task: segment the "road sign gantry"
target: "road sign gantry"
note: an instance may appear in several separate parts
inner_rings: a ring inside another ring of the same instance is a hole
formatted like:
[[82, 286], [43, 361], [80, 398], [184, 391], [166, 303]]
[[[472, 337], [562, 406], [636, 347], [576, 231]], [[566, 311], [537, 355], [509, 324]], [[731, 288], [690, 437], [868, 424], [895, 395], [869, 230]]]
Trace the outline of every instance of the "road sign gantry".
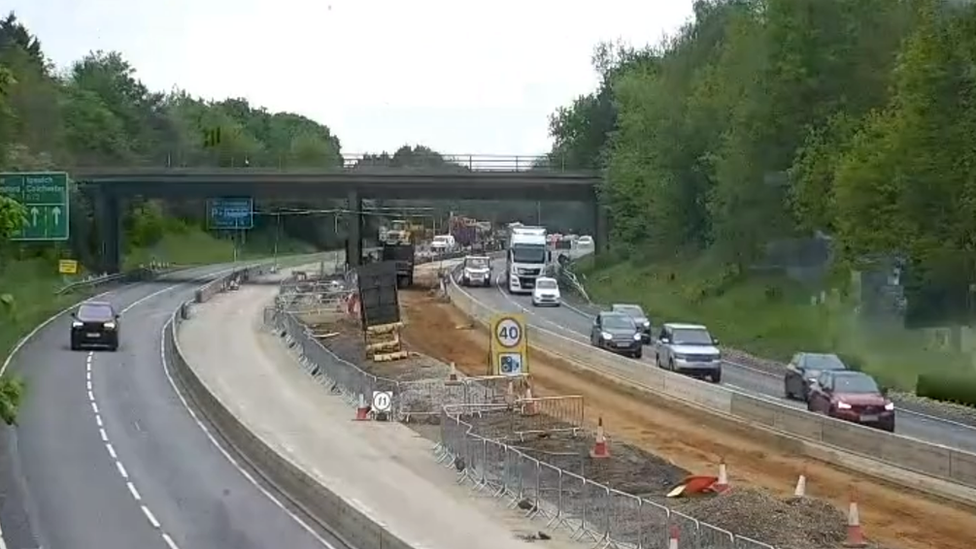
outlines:
[[70, 235], [70, 207], [68, 174], [64, 172], [20, 172], [18, 173], [0, 173], [0, 194], [17, 202], [24, 207], [26, 215], [25, 222], [11, 236], [12, 241], [66, 241]]

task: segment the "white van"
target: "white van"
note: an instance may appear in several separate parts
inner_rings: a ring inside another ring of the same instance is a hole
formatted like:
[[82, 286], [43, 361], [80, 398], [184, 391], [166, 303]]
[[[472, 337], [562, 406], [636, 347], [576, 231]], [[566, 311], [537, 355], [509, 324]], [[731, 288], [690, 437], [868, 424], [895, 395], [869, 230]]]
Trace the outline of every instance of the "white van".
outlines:
[[456, 242], [453, 235], [435, 235], [431, 244], [431, 248], [434, 253], [448, 253], [454, 251], [456, 247]]

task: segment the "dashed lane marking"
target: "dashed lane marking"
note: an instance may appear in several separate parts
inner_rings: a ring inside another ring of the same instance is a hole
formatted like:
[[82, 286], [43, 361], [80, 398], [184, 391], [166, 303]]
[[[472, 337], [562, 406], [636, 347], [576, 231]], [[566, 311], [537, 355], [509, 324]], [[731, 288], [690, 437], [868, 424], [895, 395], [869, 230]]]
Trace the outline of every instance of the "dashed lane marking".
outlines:
[[162, 530], [161, 524], [149, 508], [144, 503], [141, 495], [121, 460], [120, 460], [114, 447], [111, 443], [98, 407], [93, 387], [92, 378], [94, 352], [89, 352], [86, 359], [86, 376], [87, 394], [93, 410], [96, 423], [98, 427], [99, 435], [119, 474], [124, 481], [130, 494], [140, 507], [142, 512], [153, 527], [160, 532], [163, 540], [169, 549], [179, 549], [172, 537]]

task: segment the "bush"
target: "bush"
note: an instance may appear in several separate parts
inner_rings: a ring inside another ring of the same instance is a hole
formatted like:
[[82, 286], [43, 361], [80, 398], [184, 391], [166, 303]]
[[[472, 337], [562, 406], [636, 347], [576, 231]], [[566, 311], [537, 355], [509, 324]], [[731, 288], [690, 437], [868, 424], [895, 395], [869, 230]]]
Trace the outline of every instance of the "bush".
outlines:
[[916, 395], [922, 397], [948, 402], [952, 402], [969, 406], [976, 407], [976, 376], [955, 374], [933, 373], [924, 373], [918, 375], [916, 386]]

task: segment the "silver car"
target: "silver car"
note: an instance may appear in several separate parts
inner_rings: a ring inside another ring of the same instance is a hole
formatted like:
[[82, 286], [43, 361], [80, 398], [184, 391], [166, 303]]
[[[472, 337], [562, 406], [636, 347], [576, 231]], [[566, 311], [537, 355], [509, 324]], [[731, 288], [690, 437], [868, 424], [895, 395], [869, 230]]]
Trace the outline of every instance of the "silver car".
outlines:
[[705, 326], [693, 324], [668, 323], [663, 325], [658, 336], [656, 351], [656, 363], [659, 368], [664, 368], [700, 379], [708, 379], [714, 383], [721, 383], [722, 361], [717, 339], [713, 338]]

